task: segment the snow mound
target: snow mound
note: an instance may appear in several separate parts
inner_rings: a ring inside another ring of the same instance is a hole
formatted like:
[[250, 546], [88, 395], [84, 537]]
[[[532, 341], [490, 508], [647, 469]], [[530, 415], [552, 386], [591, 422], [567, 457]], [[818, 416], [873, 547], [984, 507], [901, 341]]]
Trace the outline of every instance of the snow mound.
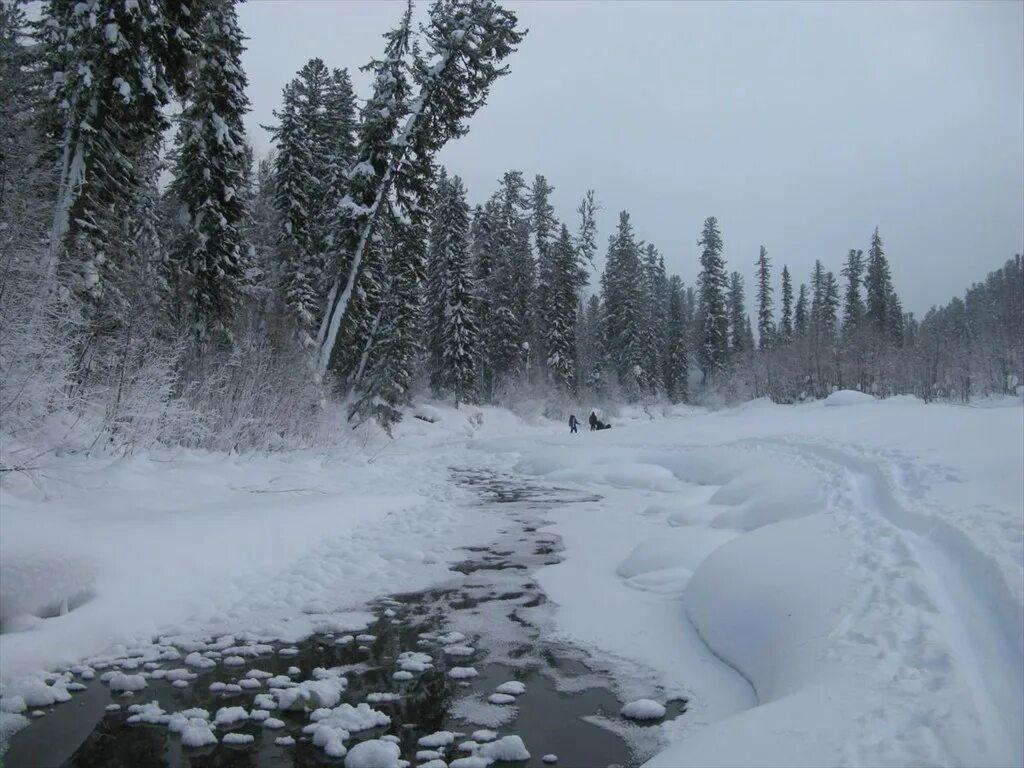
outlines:
[[431, 749], [442, 747], [452, 744], [456, 738], [456, 734], [449, 731], [438, 731], [431, 734], [419, 738], [417, 742], [419, 746]]
[[830, 519], [820, 514], [763, 527], [735, 539], [714, 551], [696, 570], [683, 596], [688, 613], [710, 649], [752, 681], [761, 702], [769, 701], [798, 688], [817, 662], [817, 653], [825, 644], [849, 590], [846, 572], [849, 561], [848, 546], [834, 530]]
[[375, 739], [361, 742], [353, 746], [345, 758], [345, 768], [399, 768], [400, 747], [389, 740]]
[[285, 711], [293, 710], [298, 711], [333, 707], [337, 705], [347, 685], [347, 680], [341, 676], [318, 680], [307, 680], [292, 687], [281, 690], [277, 695], [277, 702], [278, 708]]
[[200, 748], [211, 745], [216, 744], [218, 740], [206, 720], [196, 718], [189, 721], [187, 725], [181, 730], [181, 739], [183, 747], [192, 748]]
[[875, 398], [869, 394], [853, 390], [837, 390], [826, 397], [823, 402], [823, 406], [847, 406], [858, 405], [870, 402], [874, 402]]
[[5, 552], [0, 565], [0, 628], [7, 632], [12, 619], [21, 616], [44, 618], [62, 615], [91, 599], [96, 576], [94, 567], [85, 560], [69, 557], [64, 553], [30, 550], [23, 552]]
[[487, 701], [492, 704], [497, 705], [504, 705], [513, 704], [516, 700], [515, 696], [502, 693], [495, 693], [488, 696]]
[[448, 670], [448, 676], [454, 679], [468, 679], [477, 677], [478, 673], [476, 669], [472, 667], [453, 667]]
[[115, 672], [107, 681], [111, 691], [128, 692], [133, 692], [142, 690], [147, 687], [147, 680], [141, 675], [131, 675], [120, 672]]
[[626, 718], [636, 720], [651, 720], [660, 719], [664, 717], [666, 713], [666, 709], [662, 704], [650, 699], [640, 699], [630, 702], [623, 706], [619, 714]]
[[525, 747], [523, 740], [518, 735], [509, 735], [480, 747], [477, 755], [486, 759], [511, 762], [529, 760], [531, 756]]
[[519, 681], [509, 681], [499, 685], [495, 690], [497, 694], [505, 694], [515, 696], [523, 695], [526, 691], [526, 685]]
[[232, 732], [224, 735], [222, 739], [222, 743], [227, 745], [242, 746], [247, 746], [253, 744], [255, 740], [254, 736], [250, 734]]

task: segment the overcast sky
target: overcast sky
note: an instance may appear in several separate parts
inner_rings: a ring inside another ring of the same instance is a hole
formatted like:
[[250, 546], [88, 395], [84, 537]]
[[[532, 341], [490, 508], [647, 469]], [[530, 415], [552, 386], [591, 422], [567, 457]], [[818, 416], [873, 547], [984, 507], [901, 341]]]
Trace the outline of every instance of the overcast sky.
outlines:
[[[837, 273], [849, 247], [867, 249], [871, 231], [879, 226], [905, 308], [921, 314], [931, 304], [944, 302], [1024, 248], [1024, 4], [1017, 2], [726, 2], [554, 1], [508, 2], [530, 33], [509, 61], [511, 73], [494, 84], [488, 104], [472, 119], [470, 134], [445, 148], [440, 159], [467, 184], [471, 204], [487, 199], [505, 169], [544, 174], [555, 188], [556, 213], [575, 226], [575, 207], [587, 188], [593, 188], [603, 208], [599, 238], [601, 257], [620, 210], [630, 211], [638, 236], [659, 246], [669, 270], [691, 283], [699, 269], [696, 241], [704, 218], [713, 214], [720, 222], [728, 266], [745, 274], [750, 302], [758, 247], [764, 243], [777, 271], [786, 263], [798, 281], [806, 279], [816, 257]], [[247, 124], [258, 153], [271, 146], [260, 124], [272, 123], [281, 89], [307, 59], [319, 55], [329, 66], [350, 68], [363, 98], [367, 81], [355, 70], [381, 51], [381, 33], [395, 24], [403, 4], [378, 0], [254, 0], [239, 7], [242, 25], [249, 38], [245, 62], [253, 108]]]

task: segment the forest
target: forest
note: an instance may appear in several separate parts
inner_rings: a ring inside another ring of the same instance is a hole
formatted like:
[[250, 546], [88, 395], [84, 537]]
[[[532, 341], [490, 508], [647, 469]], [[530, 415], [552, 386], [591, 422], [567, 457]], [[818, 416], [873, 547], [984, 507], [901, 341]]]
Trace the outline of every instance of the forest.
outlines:
[[722, 404], [763, 397], [786, 404], [824, 397], [837, 389], [955, 401], [1018, 390], [1024, 366], [1024, 271], [1020, 254], [921, 318], [903, 310], [879, 228], [817, 262], [811, 275], [793, 275], [769, 242], [748, 259], [758, 267], [753, 287], [725, 262], [719, 221], [708, 215], [694, 238], [701, 271], [693, 286], [666, 272], [663, 254], [641, 236], [643, 211], [621, 212], [615, 232], [597, 232], [600, 191], [581, 190], [576, 220], [559, 222], [550, 200], [555, 180], [511, 168], [491, 190], [470, 190], [437, 162], [440, 149], [466, 132], [526, 38], [514, 13], [492, 0], [437, 0], [423, 24], [415, 24], [411, 4], [384, 37], [379, 58], [360, 64], [373, 83], [370, 93], [356, 94], [349, 72], [312, 57], [281, 92], [269, 157], [255, 157], [242, 124], [249, 107], [241, 58], [245, 44], [233, 1], [48, 0], [31, 20], [21, 2], [0, 3], [0, 411], [3, 415], [4, 469], [23, 467], [72, 441], [124, 449], [163, 444], [226, 450], [266, 450], [328, 443], [339, 431], [372, 419], [388, 430], [420, 394], [458, 403], [514, 404], [524, 398], [541, 399], [549, 415], [561, 417], [576, 403], [651, 402]]

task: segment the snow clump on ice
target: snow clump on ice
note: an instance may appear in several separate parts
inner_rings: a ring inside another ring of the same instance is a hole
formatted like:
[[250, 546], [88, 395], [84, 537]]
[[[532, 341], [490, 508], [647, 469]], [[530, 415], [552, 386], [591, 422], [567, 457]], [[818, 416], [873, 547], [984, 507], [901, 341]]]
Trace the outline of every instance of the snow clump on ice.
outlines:
[[651, 720], [663, 718], [666, 713], [665, 707], [659, 703], [650, 699], [639, 699], [628, 703], [622, 707], [620, 714], [624, 717], [636, 720]]

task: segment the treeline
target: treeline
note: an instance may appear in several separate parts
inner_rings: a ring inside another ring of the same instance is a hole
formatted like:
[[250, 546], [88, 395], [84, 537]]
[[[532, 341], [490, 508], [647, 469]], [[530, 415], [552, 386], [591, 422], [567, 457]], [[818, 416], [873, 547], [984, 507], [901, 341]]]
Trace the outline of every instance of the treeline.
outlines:
[[95, 437], [132, 445], [155, 442], [223, 448], [264, 448], [328, 440], [342, 425], [374, 418], [389, 429], [415, 394], [425, 391], [459, 402], [505, 402], [524, 397], [541, 397], [554, 407], [580, 399], [689, 401], [767, 396], [782, 403], [823, 396], [837, 387], [957, 399], [1014, 389], [1022, 369], [1021, 257], [944, 308], [930, 311], [920, 322], [902, 310], [877, 230], [866, 254], [851, 249], [837, 274], [819, 263], [799, 285], [784, 266], [777, 282], [769, 255], [760, 249], [751, 323], [743, 277], [725, 266], [722, 234], [714, 217], [706, 219], [698, 243], [701, 272], [694, 286], [667, 272], [659, 249], [639, 238], [625, 211], [608, 240], [603, 274], [595, 275], [597, 200], [587, 191], [572, 222], [558, 221], [548, 179], [509, 170], [484, 204], [471, 206], [461, 180], [437, 165], [436, 155], [448, 140], [463, 134], [522, 37], [514, 15], [490, 0], [437, 0], [423, 25], [413, 25], [411, 5], [385, 37], [381, 57], [363, 66], [371, 84], [367, 100], [357, 100], [349, 73], [312, 58], [285, 87], [271, 127], [276, 151], [257, 162], [244, 134], [246, 76], [239, 61], [244, 47], [233, 0], [49, 1], [30, 25], [18, 3], [0, 3], [0, 402], [7, 451], [74, 431], [77, 423], [100, 424]]

